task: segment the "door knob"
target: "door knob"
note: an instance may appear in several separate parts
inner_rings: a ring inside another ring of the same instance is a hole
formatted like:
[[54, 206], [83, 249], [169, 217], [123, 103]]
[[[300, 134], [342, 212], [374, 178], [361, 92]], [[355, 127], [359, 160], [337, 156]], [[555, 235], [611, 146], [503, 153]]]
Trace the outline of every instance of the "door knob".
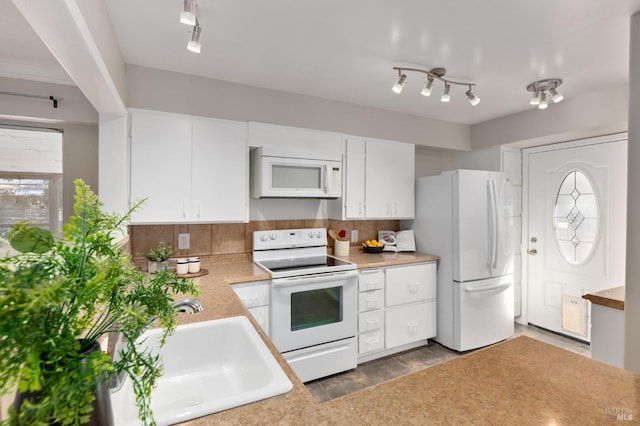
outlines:
[[529, 240], [533, 243], [536, 243], [537, 242], [537, 238], [535, 237], [533, 237]]
[[535, 256], [537, 254], [537, 250], [535, 249], [530, 249], [528, 253], [533, 256]]

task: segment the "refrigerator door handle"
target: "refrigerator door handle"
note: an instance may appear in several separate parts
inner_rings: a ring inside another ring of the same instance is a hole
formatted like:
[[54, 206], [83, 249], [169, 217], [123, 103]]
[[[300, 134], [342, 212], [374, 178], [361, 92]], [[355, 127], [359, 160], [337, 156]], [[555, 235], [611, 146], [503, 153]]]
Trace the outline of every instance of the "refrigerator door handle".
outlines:
[[496, 290], [501, 290], [509, 288], [512, 285], [509, 283], [505, 284], [500, 284], [481, 287], [469, 288], [464, 288], [464, 291], [468, 293], [473, 293], [489, 291]]
[[490, 180], [491, 190], [491, 198], [492, 218], [493, 222], [492, 229], [493, 229], [492, 236], [492, 246], [493, 250], [492, 255], [492, 262], [491, 269], [497, 269], [498, 255], [498, 217], [497, 192], [495, 179], [491, 178]]
[[487, 182], [487, 215], [488, 221], [487, 225], [488, 231], [488, 263], [487, 265], [490, 270], [492, 268], [493, 258], [493, 220], [492, 216], [493, 212], [492, 205], [492, 196], [491, 183], [490, 178]]

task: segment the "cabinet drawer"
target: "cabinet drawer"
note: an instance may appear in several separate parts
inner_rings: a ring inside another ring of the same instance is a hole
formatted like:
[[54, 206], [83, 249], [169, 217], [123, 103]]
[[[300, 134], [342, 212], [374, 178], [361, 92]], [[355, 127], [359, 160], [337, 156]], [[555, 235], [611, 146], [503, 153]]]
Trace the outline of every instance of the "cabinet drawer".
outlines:
[[435, 299], [436, 295], [436, 264], [435, 263], [421, 264], [389, 268], [386, 271], [386, 298], [387, 306], [394, 306], [424, 300]]
[[363, 354], [369, 352], [384, 349], [384, 330], [380, 330], [364, 334], [359, 336], [359, 354]]
[[436, 303], [434, 301], [419, 304], [394, 308], [386, 310], [385, 328], [386, 332], [386, 347], [391, 348], [435, 336], [436, 322]]
[[269, 336], [269, 306], [260, 306], [262, 307], [249, 308], [248, 310], [256, 321], [261, 327], [267, 336]]
[[232, 287], [244, 305], [248, 308], [269, 305], [269, 295], [270, 285], [269, 281], [258, 282], [239, 284], [234, 284]]
[[374, 291], [359, 293], [359, 312], [363, 312], [378, 309], [384, 308], [385, 295], [383, 290], [376, 290]]
[[377, 310], [375, 311], [371, 311], [359, 314], [358, 330], [360, 333], [364, 333], [384, 328], [384, 310]]
[[359, 292], [383, 289], [384, 287], [385, 278], [384, 271], [380, 269], [374, 269], [370, 270], [364, 270], [359, 273]]

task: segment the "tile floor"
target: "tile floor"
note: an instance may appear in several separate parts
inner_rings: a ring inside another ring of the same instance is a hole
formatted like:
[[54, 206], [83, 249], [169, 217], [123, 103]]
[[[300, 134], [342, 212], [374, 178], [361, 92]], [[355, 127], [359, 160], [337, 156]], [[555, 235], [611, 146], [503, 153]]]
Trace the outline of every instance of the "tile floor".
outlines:
[[[382, 358], [361, 364], [356, 369], [306, 383], [306, 387], [319, 402], [324, 402], [400, 376], [408, 374], [462, 355], [430, 340], [429, 345]], [[522, 325], [515, 323], [515, 336], [524, 335], [555, 346], [571, 351], [590, 358], [590, 348], [588, 344], [571, 339], [534, 326]]]

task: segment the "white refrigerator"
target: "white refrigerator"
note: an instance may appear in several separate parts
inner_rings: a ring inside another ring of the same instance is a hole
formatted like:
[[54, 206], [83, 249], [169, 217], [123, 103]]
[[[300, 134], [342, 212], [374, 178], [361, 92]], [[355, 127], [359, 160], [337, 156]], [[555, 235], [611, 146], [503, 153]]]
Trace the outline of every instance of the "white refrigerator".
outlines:
[[511, 185], [506, 176], [497, 172], [470, 170], [454, 170], [440, 175], [416, 179], [416, 209], [415, 220], [402, 223], [404, 228], [409, 227], [414, 230], [417, 251], [440, 256], [437, 275], [437, 335], [435, 340], [443, 345], [458, 351], [466, 351], [495, 343], [512, 336], [514, 331], [513, 260], [513, 209]]

